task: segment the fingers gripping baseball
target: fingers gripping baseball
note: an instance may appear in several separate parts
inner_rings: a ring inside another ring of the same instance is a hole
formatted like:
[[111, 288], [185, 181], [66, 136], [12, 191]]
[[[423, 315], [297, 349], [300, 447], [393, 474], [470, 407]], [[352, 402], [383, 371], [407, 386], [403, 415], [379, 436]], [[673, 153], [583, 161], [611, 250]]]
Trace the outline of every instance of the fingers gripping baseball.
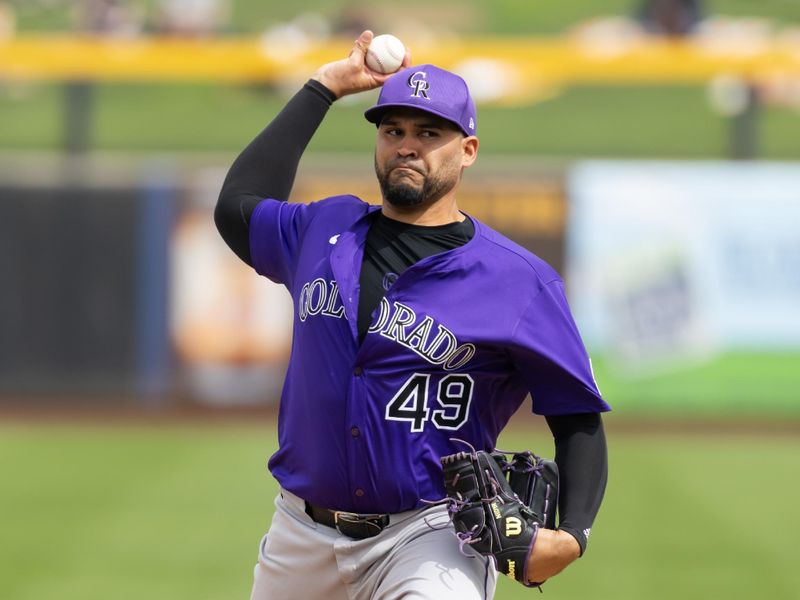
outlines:
[[[367, 66], [366, 59], [367, 50], [374, 36], [373, 32], [365, 29], [356, 40], [347, 58], [332, 62], [322, 66], [313, 77], [333, 92], [337, 98], [348, 95], [380, 87], [391, 74], [384, 74], [374, 71]], [[410, 65], [410, 53], [407, 49], [401, 69]]]
[[365, 30], [354, 42], [354, 45], [348, 56], [348, 60], [351, 64], [353, 68], [358, 69], [365, 63], [365, 59], [368, 48], [374, 36], [373, 32], [369, 30]]

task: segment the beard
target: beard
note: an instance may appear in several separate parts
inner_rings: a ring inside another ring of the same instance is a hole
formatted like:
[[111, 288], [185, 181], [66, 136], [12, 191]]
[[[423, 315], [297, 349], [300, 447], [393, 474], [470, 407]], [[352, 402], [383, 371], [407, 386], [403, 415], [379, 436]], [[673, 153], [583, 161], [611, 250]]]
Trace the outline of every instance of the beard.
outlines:
[[[430, 174], [422, 168], [412, 167], [403, 162], [390, 163], [384, 170], [381, 167], [375, 158], [375, 171], [384, 200], [397, 208], [407, 208], [434, 203], [455, 187], [459, 177], [460, 171], [444, 166], [434, 174]], [[424, 177], [422, 184], [417, 184], [404, 177], [392, 178], [393, 169], [399, 166], [408, 166]]]

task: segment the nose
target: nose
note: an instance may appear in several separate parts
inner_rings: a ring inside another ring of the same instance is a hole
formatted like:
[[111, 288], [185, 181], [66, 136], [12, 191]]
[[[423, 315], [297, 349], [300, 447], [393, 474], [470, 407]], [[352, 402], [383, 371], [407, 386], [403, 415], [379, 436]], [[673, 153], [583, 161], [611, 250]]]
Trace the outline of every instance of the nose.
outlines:
[[404, 158], [417, 158], [417, 150], [412, 136], [404, 136], [397, 148], [397, 153], [399, 157]]

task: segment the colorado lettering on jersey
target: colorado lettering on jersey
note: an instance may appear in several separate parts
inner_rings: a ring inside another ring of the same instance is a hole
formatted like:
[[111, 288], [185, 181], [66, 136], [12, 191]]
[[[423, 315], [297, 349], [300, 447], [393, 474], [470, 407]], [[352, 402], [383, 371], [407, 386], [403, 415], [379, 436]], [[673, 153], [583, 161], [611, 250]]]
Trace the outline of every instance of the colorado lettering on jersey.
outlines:
[[310, 316], [320, 314], [330, 317], [339, 318], [346, 318], [345, 310], [339, 294], [339, 288], [336, 280], [326, 281], [320, 277], [305, 284], [301, 290], [298, 300], [298, 316], [303, 323]]
[[[384, 297], [381, 301], [377, 318], [367, 333], [376, 333], [409, 349], [433, 365], [441, 366], [448, 371], [457, 369], [467, 364], [475, 356], [476, 348], [472, 343], [460, 344], [452, 331], [429, 316], [420, 319], [412, 308], [397, 301], [391, 303]], [[298, 298], [298, 315], [302, 323], [312, 316], [319, 315], [336, 318], [347, 318], [336, 281], [318, 278], [303, 285]]]
[[440, 365], [446, 370], [454, 370], [466, 365], [476, 352], [475, 346], [470, 343], [460, 344], [454, 334], [445, 326], [436, 322], [429, 316], [420, 319], [412, 308], [397, 301], [391, 303], [384, 297], [381, 301], [377, 318], [367, 333], [377, 333], [411, 350], [433, 365]]

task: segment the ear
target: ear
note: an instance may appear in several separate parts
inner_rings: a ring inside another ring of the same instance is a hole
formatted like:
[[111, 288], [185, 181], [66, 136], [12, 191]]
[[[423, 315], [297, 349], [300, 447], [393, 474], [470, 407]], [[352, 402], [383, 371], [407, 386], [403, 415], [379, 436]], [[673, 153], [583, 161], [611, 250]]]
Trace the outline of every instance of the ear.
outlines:
[[469, 136], [462, 139], [462, 167], [465, 168], [471, 166], [475, 161], [477, 157], [479, 144], [478, 138], [475, 136]]

